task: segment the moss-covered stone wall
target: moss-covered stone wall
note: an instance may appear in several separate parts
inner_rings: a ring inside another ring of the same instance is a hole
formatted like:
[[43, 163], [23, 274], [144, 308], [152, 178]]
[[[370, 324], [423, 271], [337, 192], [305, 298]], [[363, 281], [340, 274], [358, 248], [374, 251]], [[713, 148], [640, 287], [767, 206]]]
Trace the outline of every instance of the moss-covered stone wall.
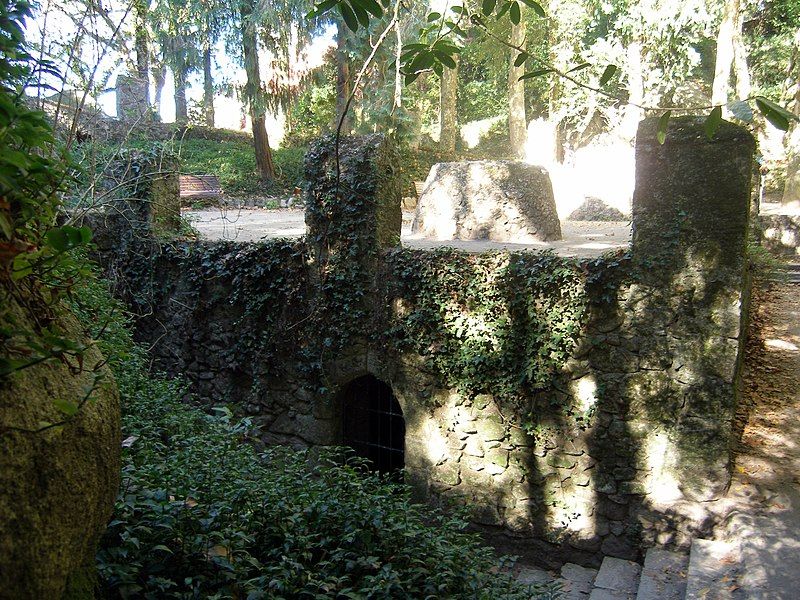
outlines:
[[[385, 166], [391, 150], [380, 137], [344, 141], [338, 185], [328, 139], [309, 154], [309, 238], [260, 244], [133, 242], [113, 260], [115, 272], [123, 274], [125, 295], [139, 314], [138, 336], [152, 345], [157, 366], [186, 376], [210, 404], [231, 403], [263, 425], [266, 442], [299, 445], [334, 444], [342, 441], [342, 388], [368, 372], [390, 385], [404, 413], [406, 477], [420, 497], [436, 503], [463, 502], [474, 510], [474, 520], [498, 545], [551, 562], [571, 560], [595, 565], [603, 554], [634, 559], [645, 545], [686, 546], [690, 536], [707, 532], [710, 523], [702, 502], [718, 497], [728, 485], [731, 429], [737, 394], [746, 290], [744, 259], [753, 140], [737, 128], [722, 127], [720, 137], [708, 143], [699, 122], [677, 118], [664, 146], [656, 144], [653, 123], [645, 122], [640, 131], [633, 250], [583, 262], [544, 253], [465, 254], [450, 250], [427, 252], [392, 247], [398, 237], [386, 234], [387, 222], [398, 228], [395, 203], [375, 201], [394, 194]], [[725, 227], [708, 227], [712, 218], [725, 218]]]

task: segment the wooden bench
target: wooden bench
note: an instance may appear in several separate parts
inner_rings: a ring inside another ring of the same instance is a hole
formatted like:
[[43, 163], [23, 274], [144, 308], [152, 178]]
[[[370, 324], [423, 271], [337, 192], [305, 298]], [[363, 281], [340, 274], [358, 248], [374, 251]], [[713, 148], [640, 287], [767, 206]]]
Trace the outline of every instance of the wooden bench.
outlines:
[[220, 198], [222, 191], [218, 176], [213, 175], [180, 175], [179, 179], [180, 199]]

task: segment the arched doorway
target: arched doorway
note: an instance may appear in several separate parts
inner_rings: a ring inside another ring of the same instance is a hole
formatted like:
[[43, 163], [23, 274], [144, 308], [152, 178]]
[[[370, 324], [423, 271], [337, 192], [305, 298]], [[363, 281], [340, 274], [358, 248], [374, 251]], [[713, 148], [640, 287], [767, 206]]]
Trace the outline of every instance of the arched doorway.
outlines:
[[404, 467], [405, 423], [401, 408], [390, 387], [370, 374], [350, 382], [343, 390], [343, 444], [352, 448], [358, 456], [368, 459], [374, 470], [384, 473], [396, 473]]

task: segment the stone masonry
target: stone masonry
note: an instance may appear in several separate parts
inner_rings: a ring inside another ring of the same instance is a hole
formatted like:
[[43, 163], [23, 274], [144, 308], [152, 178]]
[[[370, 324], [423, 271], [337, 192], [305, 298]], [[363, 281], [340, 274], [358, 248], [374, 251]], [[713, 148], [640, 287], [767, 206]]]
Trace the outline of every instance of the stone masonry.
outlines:
[[[745, 251], [754, 145], [750, 134], [725, 122], [712, 142], [706, 140], [701, 119], [674, 118], [665, 145], [656, 143], [656, 121], [643, 121], [637, 141], [637, 187], [633, 204], [632, 276], [600, 287], [588, 275], [585, 282], [590, 308], [577, 345], [547, 386], [538, 391], [542, 407], [533, 431], [508, 416], [492, 394], [465, 395], [443, 384], [423, 355], [395, 352], [386, 345], [379, 329], [416, 302], [406, 293], [387, 298], [395, 274], [386, 265], [386, 252], [414, 252], [393, 247], [399, 238], [377, 229], [397, 221], [389, 202], [363, 202], [352, 227], [375, 246], [326, 244], [326, 213], [313, 205], [325, 183], [309, 182], [310, 244], [164, 244], [152, 259], [147, 287], [149, 302], [136, 324], [139, 338], [151, 344], [156, 364], [170, 372], [184, 375], [207, 403], [233, 402], [262, 425], [265, 442], [308, 446], [341, 441], [341, 391], [348, 382], [369, 373], [391, 386], [406, 420], [405, 474], [418, 497], [436, 504], [467, 503], [473, 510], [473, 522], [501, 548], [553, 565], [568, 560], [596, 566], [603, 554], [634, 560], [645, 546], [686, 547], [691, 536], [705, 533], [711, 524], [702, 502], [719, 496], [728, 486], [732, 422], [737, 401], [747, 297]], [[309, 352], [313, 340], [297, 340], [297, 327], [321, 304], [319, 278], [327, 277], [313, 247], [359, 262], [358, 280], [369, 285], [359, 296], [357, 338], [335, 352], [325, 353], [327, 331], [319, 330], [320, 352]], [[309, 366], [296, 358], [268, 371], [252, 356], [245, 360], [231, 352], [240, 338], [257, 334], [266, 322], [246, 313], [246, 290], [269, 284], [286, 286], [280, 320], [269, 325], [273, 354], [297, 347], [322, 370], [324, 389], [309, 379]], [[264, 270], [265, 281], [244, 281], [211, 268], [200, 278], [187, 267], [194, 257], [214, 254], [218, 262], [284, 265]], [[344, 155], [359, 163], [382, 154], [383, 140], [376, 138], [359, 146], [357, 140], [345, 143]], [[627, 258], [612, 255], [584, 268], [612, 272]], [[125, 262], [125, 257], [105, 255], [108, 266]], [[329, 178], [330, 172], [310, 164], [310, 172]], [[520, 254], [514, 260], [533, 260], [536, 255]], [[126, 290], [135, 290], [137, 282], [129, 279]]]

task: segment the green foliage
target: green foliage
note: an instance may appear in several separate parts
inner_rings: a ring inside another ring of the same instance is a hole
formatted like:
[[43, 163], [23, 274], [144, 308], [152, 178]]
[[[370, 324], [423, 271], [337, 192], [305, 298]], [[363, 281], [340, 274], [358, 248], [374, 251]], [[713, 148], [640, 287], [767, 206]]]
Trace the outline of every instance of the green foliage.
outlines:
[[445, 387], [453, 387], [467, 395], [489, 393], [527, 418], [534, 391], [548, 388], [573, 350], [581, 332], [588, 301], [582, 271], [576, 262], [547, 253], [535, 255], [498, 253], [471, 255], [444, 248], [436, 252], [396, 251], [389, 256], [389, 267], [400, 288], [389, 292], [392, 297], [402, 298], [403, 307], [398, 310], [391, 331], [399, 351], [412, 351], [425, 357], [432, 368], [439, 373]]
[[33, 330], [23, 327], [3, 327], [0, 331], [0, 377], [46, 360], [74, 357], [80, 367], [83, 348], [55, 329], [53, 308], [63, 296], [70, 293], [76, 281], [87, 275], [82, 261], [74, 256], [91, 241], [91, 231], [84, 227], [56, 226], [56, 219], [68, 174], [69, 157], [61, 152], [44, 113], [31, 110], [25, 102], [24, 90], [37, 71], [54, 74], [51, 65], [37, 63], [29, 53], [23, 30], [23, 21], [31, 15], [30, 5], [23, 1], [6, 0], [0, 7], [0, 317], [5, 317], [10, 297], [26, 308]]
[[223, 406], [208, 414], [181, 401], [186, 392], [181, 382], [147, 374], [147, 352], [133, 343], [124, 316], [100, 283], [81, 289], [80, 302], [73, 307], [84, 323], [91, 323], [119, 384], [123, 409], [123, 480], [113, 519], [103, 539], [97, 558], [98, 572], [106, 598], [395, 598], [399, 597], [516, 598], [553, 598], [553, 590], [534, 590], [492, 570], [496, 563], [491, 550], [480, 545], [477, 537], [462, 532], [467, 522], [411, 503], [408, 487], [366, 472], [361, 464], [335, 449], [306, 452], [276, 447], [259, 453], [248, 441], [257, 433], [247, 419], [238, 420]]
[[[287, 116], [287, 134], [283, 142], [292, 146], [307, 146], [314, 140], [322, 135], [331, 131], [336, 114], [336, 94], [335, 83], [329, 76], [324, 82], [313, 84], [301, 94], [291, 106]], [[332, 72], [332, 68], [327, 70]]]
[[399, 147], [400, 157], [400, 163], [399, 172], [401, 179], [403, 192], [404, 196], [412, 196], [416, 194], [414, 182], [419, 181], [425, 181], [433, 165], [441, 161], [441, 156], [438, 147], [432, 143], [427, 144], [423, 144], [416, 147], [406, 144]]
[[[139, 138], [128, 141], [122, 150], [143, 152], [157, 160], [160, 155], [166, 158], [175, 156], [180, 173], [203, 175], [210, 174], [218, 176], [224, 193], [228, 195], [263, 195], [301, 186], [303, 179], [303, 160], [306, 149], [301, 147], [282, 148], [272, 151], [276, 170], [276, 187], [267, 188], [258, 176], [252, 142], [247, 139], [215, 139], [210, 134], [207, 138], [194, 137], [156, 142]], [[84, 145], [80, 150], [80, 185], [77, 189], [84, 187], [97, 175], [97, 170], [102, 169], [118, 157], [120, 150], [119, 146], [97, 144], [92, 146]]]

